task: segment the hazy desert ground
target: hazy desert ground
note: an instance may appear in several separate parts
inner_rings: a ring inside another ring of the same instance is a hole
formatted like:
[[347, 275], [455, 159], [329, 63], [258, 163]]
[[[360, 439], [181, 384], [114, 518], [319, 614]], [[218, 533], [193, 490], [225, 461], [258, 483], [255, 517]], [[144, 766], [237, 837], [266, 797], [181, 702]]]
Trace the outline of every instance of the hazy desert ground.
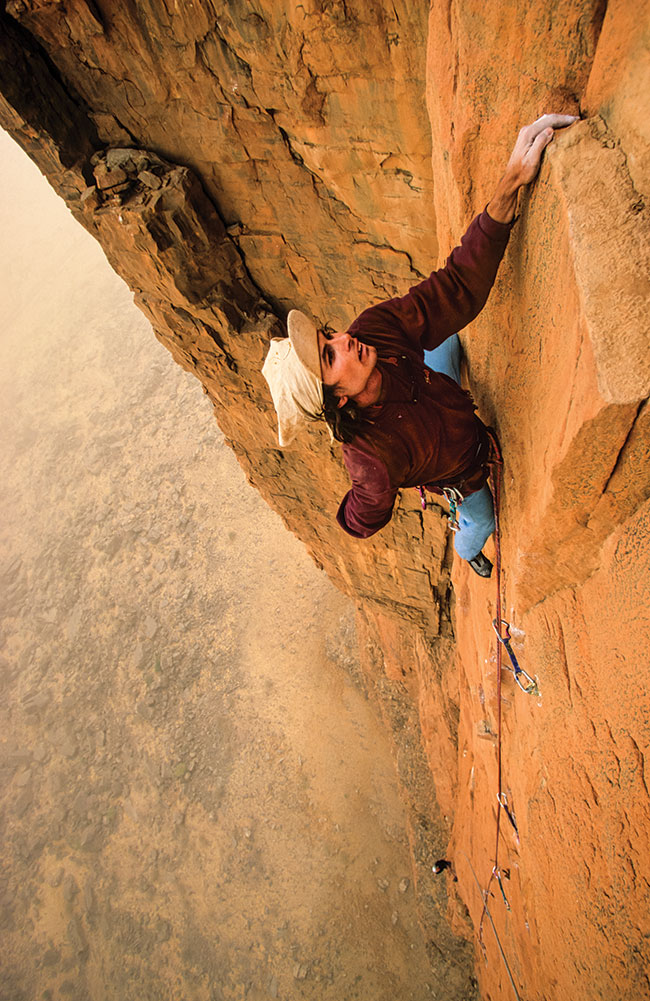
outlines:
[[2, 960], [0, 996], [6, 1000], [287, 999], [390, 1001], [450, 996], [434, 979], [415, 914], [411, 870], [390, 748], [365, 694], [356, 659], [353, 608], [312, 564], [303, 548], [249, 486], [221, 436], [200, 384], [173, 364], [94, 241], [75, 222], [36, 169], [8, 137], [0, 134], [1, 386], [1, 669]]

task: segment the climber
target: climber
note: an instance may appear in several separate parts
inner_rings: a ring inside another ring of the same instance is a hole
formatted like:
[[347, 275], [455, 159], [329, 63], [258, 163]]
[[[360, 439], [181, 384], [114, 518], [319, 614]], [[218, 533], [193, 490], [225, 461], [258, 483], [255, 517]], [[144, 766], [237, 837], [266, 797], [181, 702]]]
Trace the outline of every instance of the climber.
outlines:
[[481, 577], [489, 577], [493, 566], [481, 550], [494, 528], [492, 497], [487, 482], [488, 436], [469, 393], [460, 387], [460, 342], [456, 334], [476, 317], [487, 301], [514, 222], [519, 188], [530, 183], [537, 175], [545, 147], [553, 140], [554, 131], [576, 122], [575, 116], [548, 114], [521, 130], [501, 180], [486, 208], [475, 218], [445, 266], [414, 287], [404, 296], [374, 305], [362, 312], [344, 332], [318, 328], [306, 314], [294, 309], [288, 315], [288, 338], [272, 341], [263, 369], [277, 411], [280, 447], [288, 446], [305, 420], [325, 419], [334, 438], [343, 443], [343, 457], [353, 485], [340, 504], [336, 520], [347, 533], [363, 540], [389, 523], [399, 488], [423, 485], [436, 494], [453, 487], [452, 500], [458, 505], [455, 550]]

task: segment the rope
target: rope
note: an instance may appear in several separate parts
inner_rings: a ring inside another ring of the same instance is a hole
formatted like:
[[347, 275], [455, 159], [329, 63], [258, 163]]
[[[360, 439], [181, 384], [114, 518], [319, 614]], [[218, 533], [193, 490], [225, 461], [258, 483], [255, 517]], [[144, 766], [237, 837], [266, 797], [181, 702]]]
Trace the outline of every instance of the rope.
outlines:
[[[536, 681], [520, 667], [510, 646], [510, 634], [508, 624], [502, 617], [502, 585], [501, 580], [502, 568], [501, 553], [500, 514], [503, 464], [501, 449], [495, 432], [488, 427], [490, 443], [489, 466], [494, 514], [494, 522], [496, 581], [496, 615], [493, 624], [498, 641], [496, 652], [497, 690], [497, 809], [494, 856], [494, 864], [486, 887], [483, 891], [470, 860], [463, 851], [482, 899], [483, 905], [480, 920], [478, 937], [480, 945], [487, 962], [487, 953], [483, 938], [484, 919], [487, 915], [516, 1000], [523, 1001], [516, 985], [488, 905], [489, 895], [493, 880], [497, 881], [506, 909], [511, 909], [503, 887], [499, 858], [501, 815], [503, 810], [511, 824], [518, 841], [519, 835], [516, 822], [503, 789], [502, 760], [502, 647], [506, 648], [512, 663], [512, 670], [518, 685], [527, 694], [539, 694]], [[526, 683], [522, 683], [522, 676]]]
[[[496, 929], [493, 919], [487, 906], [487, 902], [484, 899], [484, 911], [487, 915], [494, 933], [498, 948], [515, 995], [516, 1001], [523, 1001], [518, 991], [508, 962]], [[482, 895], [481, 887], [471, 862], [465, 852], [462, 852], [469, 866], [478, 889]]]
[[[500, 826], [503, 796], [502, 781], [502, 707], [501, 684], [502, 660], [501, 643], [497, 643], [497, 778], [498, 789], [497, 798], [498, 803], [497, 812], [494, 864], [489, 880], [483, 894], [483, 907], [479, 927], [479, 943], [484, 950], [483, 933], [484, 918], [487, 912], [487, 903], [492, 882], [496, 877], [507, 909], [510, 909], [502, 884], [498, 860], [500, 836]], [[501, 558], [499, 513], [500, 509], [503, 460], [498, 440], [495, 433], [488, 428], [491, 446], [489, 463], [493, 502], [495, 526], [496, 574], [497, 595], [496, 600], [496, 619], [500, 623], [502, 619], [501, 608]]]

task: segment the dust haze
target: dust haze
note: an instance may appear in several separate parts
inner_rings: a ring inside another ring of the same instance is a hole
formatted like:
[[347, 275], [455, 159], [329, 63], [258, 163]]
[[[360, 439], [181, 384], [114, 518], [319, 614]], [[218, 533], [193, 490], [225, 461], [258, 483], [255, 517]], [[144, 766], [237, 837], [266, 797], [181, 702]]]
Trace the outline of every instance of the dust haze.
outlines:
[[0, 996], [7, 999], [205, 999], [209, 1001], [280, 998], [392, 1001], [450, 996], [434, 979], [415, 913], [410, 859], [390, 748], [366, 696], [357, 663], [353, 607], [311, 563], [304, 549], [251, 489], [222, 437], [198, 381], [175, 366], [93, 240], [76, 223], [36, 169], [6, 135], [0, 135], [2, 310], [2, 550], [0, 555], [2, 692], [1, 757], [3, 951]]

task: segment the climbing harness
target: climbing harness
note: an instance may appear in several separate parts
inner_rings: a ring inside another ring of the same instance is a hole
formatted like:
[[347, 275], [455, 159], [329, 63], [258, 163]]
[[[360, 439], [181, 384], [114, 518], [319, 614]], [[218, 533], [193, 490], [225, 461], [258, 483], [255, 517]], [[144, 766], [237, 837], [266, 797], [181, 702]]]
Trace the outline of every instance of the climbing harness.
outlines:
[[[510, 643], [511, 638], [509, 622], [501, 618], [501, 627], [500, 629], [496, 617], [493, 621], [493, 627], [500, 644], [504, 646], [510, 658], [512, 667], [507, 669], [512, 671], [516, 683], [525, 694], [535, 695], [539, 695], [539, 689], [536, 681], [520, 666]], [[525, 678], [525, 683], [521, 681]]]

